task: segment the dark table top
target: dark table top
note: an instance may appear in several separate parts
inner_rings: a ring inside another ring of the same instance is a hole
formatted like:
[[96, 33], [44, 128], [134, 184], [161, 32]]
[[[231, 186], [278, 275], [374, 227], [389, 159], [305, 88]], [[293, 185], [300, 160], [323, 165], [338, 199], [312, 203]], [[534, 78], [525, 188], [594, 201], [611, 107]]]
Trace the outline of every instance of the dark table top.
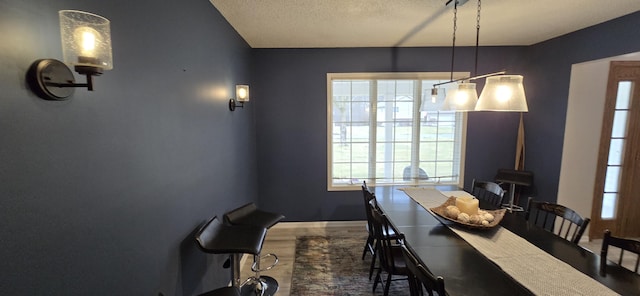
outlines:
[[[444, 277], [446, 290], [451, 295], [533, 295], [530, 291], [517, 282], [448, 227], [452, 222], [436, 217], [405, 194], [393, 187], [381, 187], [374, 190], [379, 204], [398, 232], [404, 233], [408, 247], [418, 256], [433, 273]], [[640, 276], [623, 268], [613, 269], [604, 276], [599, 273], [599, 255], [593, 253], [526, 222], [521, 214], [507, 213], [501, 222], [501, 226], [520, 236], [539, 248], [561, 260], [613, 290], [623, 295], [640, 295]], [[451, 188], [443, 188], [440, 190], [456, 190]]]

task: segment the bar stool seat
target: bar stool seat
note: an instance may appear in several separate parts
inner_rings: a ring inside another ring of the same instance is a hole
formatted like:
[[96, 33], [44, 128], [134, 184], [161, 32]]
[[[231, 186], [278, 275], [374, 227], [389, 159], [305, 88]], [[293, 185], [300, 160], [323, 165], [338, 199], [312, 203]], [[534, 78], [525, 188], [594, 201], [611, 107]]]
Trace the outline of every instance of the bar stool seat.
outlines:
[[256, 255], [260, 253], [267, 231], [265, 228], [249, 225], [227, 225], [220, 223], [217, 217], [213, 217], [197, 232], [196, 237], [199, 246], [204, 252], [216, 254], [235, 253], [246, 253]]
[[[277, 213], [269, 212], [258, 209], [255, 203], [248, 203], [224, 214], [224, 220], [228, 223], [235, 226], [248, 225], [256, 227], [270, 228], [284, 218], [284, 215]], [[278, 283], [273, 277], [260, 275], [261, 271], [269, 270], [275, 266], [278, 262], [278, 257], [274, 254], [267, 254], [262, 256], [258, 255], [254, 257], [254, 261], [251, 269], [256, 273], [254, 278], [258, 279], [242, 287], [241, 292], [242, 295], [248, 295], [253, 290], [262, 290], [261, 295], [268, 296], [275, 294], [279, 287]], [[261, 259], [266, 257], [274, 257], [275, 261], [272, 265], [262, 270], [260, 264]]]
[[224, 214], [224, 220], [228, 223], [232, 225], [252, 225], [267, 228], [267, 229], [278, 223], [280, 221], [286, 217], [281, 214], [277, 213], [269, 212], [258, 209], [255, 203], [249, 203], [230, 211]]
[[[255, 258], [259, 258], [260, 254], [266, 234], [266, 228], [250, 225], [229, 225], [223, 224], [214, 216], [198, 230], [195, 236], [196, 241], [200, 249], [206, 253], [219, 254], [230, 254], [230, 260], [232, 268], [232, 279], [233, 287], [244, 295], [255, 295], [257, 278], [251, 277], [242, 283], [240, 283], [240, 258], [241, 254], [252, 254]], [[220, 294], [223, 295], [235, 295], [233, 294]], [[246, 285], [248, 289], [242, 289]], [[229, 293], [229, 292], [222, 290], [222, 292]], [[260, 294], [264, 295], [261, 289]]]

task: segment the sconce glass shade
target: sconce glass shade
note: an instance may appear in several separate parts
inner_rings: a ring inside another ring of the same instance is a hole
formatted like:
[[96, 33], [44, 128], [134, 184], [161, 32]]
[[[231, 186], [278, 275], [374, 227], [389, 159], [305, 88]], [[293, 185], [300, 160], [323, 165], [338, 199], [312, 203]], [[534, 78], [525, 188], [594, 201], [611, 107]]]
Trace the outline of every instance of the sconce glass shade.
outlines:
[[249, 86], [247, 85], [236, 85], [236, 100], [243, 103], [246, 102], [248, 102], [250, 98], [249, 93]]
[[498, 75], [496, 76], [488, 77], [476, 107], [476, 111], [495, 111], [528, 112], [528, 108], [523, 85], [523, 76], [519, 75]]
[[442, 108], [443, 111], [455, 111], [457, 112], [474, 111], [478, 98], [476, 87], [476, 83], [458, 83], [458, 88], [448, 92]]
[[111, 39], [110, 32], [110, 21], [103, 17], [90, 13], [73, 10], [60, 10], [59, 16], [62, 44], [64, 63], [70, 66], [74, 66], [77, 71], [83, 74], [91, 73], [93, 76], [102, 73], [102, 70], [110, 70], [113, 68]]

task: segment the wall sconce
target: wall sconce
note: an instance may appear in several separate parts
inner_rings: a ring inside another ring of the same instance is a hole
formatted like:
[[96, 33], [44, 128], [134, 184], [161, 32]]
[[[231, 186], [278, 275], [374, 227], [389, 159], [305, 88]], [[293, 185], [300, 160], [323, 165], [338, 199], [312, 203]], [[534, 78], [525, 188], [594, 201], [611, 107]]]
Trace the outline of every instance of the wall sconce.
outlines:
[[[249, 101], [250, 97], [249, 96], [249, 85], [236, 85], [236, 99], [232, 98], [230, 99], [229, 103], [229, 107], [230, 111], [234, 111], [236, 107], [244, 108], [244, 103]], [[237, 104], [238, 101], [241, 104]]]
[[[101, 75], [103, 71], [113, 69], [110, 30], [110, 21], [103, 17], [90, 13], [72, 10], [60, 10], [59, 17], [64, 63], [54, 59], [44, 59], [36, 60], [31, 66], [27, 74], [27, 81], [35, 93], [42, 98], [50, 100], [65, 100], [74, 92], [75, 87], [85, 87], [89, 90], [93, 91], [93, 84], [92, 77]], [[70, 69], [72, 65], [75, 71], [86, 76], [86, 83], [75, 83], [74, 76]]]

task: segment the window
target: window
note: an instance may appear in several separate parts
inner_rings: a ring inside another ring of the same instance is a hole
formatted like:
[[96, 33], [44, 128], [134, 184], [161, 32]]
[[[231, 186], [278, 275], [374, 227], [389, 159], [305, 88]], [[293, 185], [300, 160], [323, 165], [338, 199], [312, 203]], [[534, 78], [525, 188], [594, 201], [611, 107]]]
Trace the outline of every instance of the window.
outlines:
[[[432, 102], [431, 91], [434, 83], [450, 80], [450, 73], [329, 73], [327, 77], [328, 99], [328, 190], [359, 189], [363, 181], [373, 185], [459, 185], [463, 183], [462, 177], [466, 128], [466, 113], [436, 111], [445, 99], [446, 90], [441, 89], [436, 99]], [[454, 78], [466, 76], [467, 73], [455, 73]], [[456, 87], [453, 83], [446, 87]]]

